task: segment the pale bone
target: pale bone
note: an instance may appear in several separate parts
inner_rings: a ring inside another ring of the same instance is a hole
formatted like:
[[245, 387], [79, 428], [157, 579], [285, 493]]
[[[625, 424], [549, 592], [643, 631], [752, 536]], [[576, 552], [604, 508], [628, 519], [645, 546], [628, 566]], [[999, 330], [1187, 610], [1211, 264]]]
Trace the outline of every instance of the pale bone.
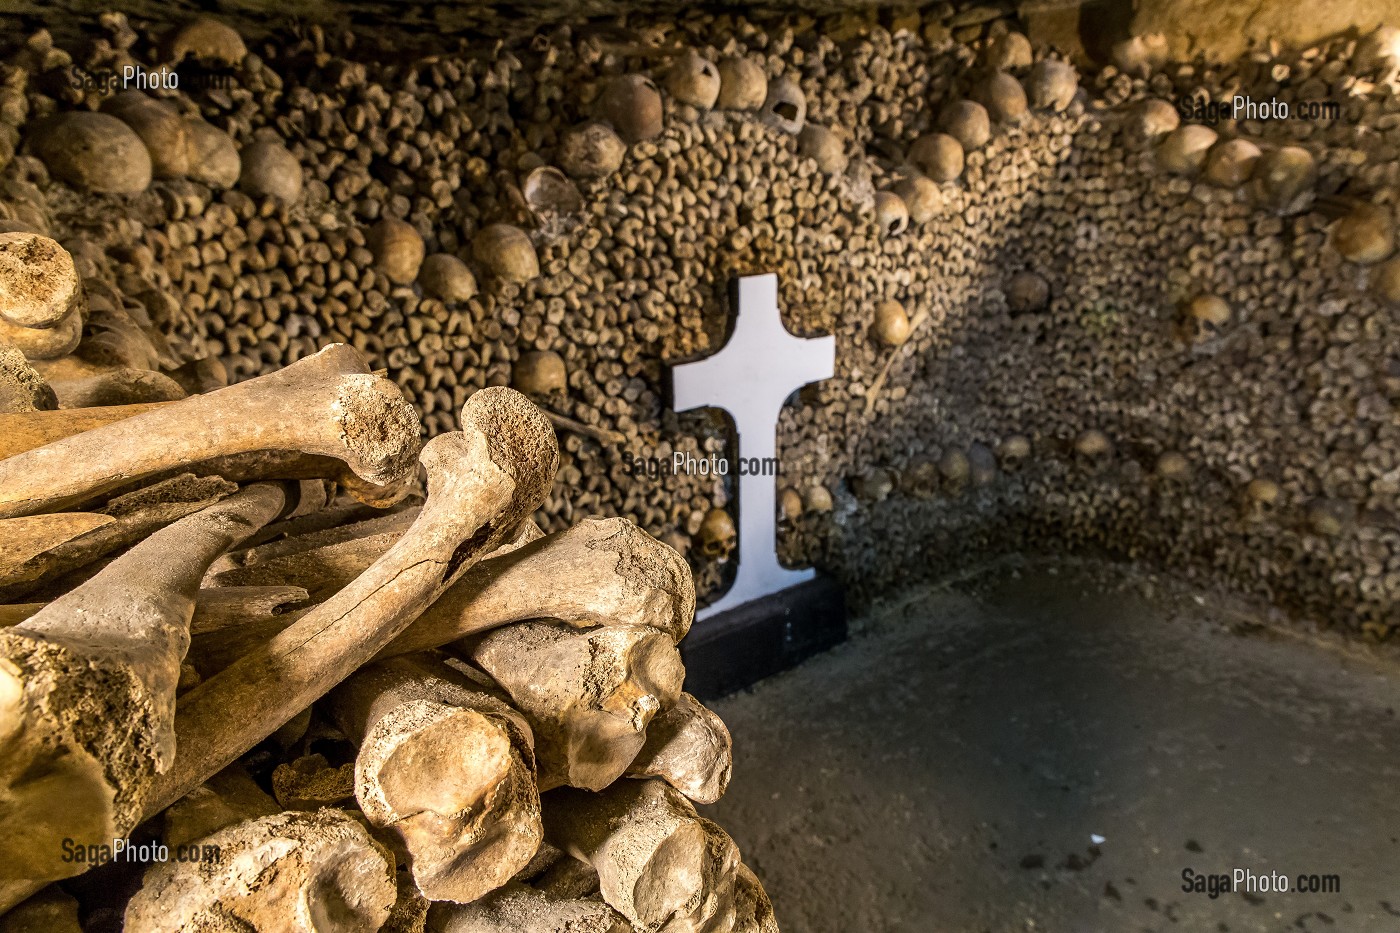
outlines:
[[142, 889], [131, 899], [125, 914], [125, 929], [142, 933], [182, 933], [205, 930], [292, 933], [376, 933], [387, 921], [397, 896], [392, 859], [359, 822], [339, 810], [324, 809], [315, 813], [286, 812], [236, 823], [201, 839], [200, 846], [218, 846], [219, 862], [159, 862], [147, 872]]
[[[191, 636], [211, 633], [258, 618], [280, 614], [306, 602], [309, 596], [303, 588], [283, 586], [239, 587], [205, 588], [198, 592], [190, 628]], [[0, 605], [0, 628], [16, 625], [43, 609], [46, 603], [45, 602]]]
[[281, 487], [260, 484], [156, 532], [86, 583], [0, 635], [0, 879], [38, 879], [69, 877], [86, 866], [62, 861], [64, 838], [83, 844], [107, 842], [126, 834], [141, 820], [145, 794], [156, 772], [167, 769], [174, 751], [175, 696], [199, 579], [213, 559], [279, 513], [286, 501]]
[[667, 634], [643, 625], [616, 625], [581, 631], [561, 622], [539, 621], [514, 624], [494, 630], [462, 648], [509, 694], [514, 705], [524, 714], [535, 734], [535, 750], [541, 791], [563, 785], [598, 790], [617, 780], [643, 749], [648, 723], [661, 710], [677, 702], [685, 672], [677, 649]]
[[747, 865], [741, 863], [737, 866], [735, 893], [736, 919], [732, 929], [737, 933], [779, 933], [779, 929], [770, 899], [758, 878]]
[[404, 469], [397, 477], [388, 480], [363, 478], [347, 463], [335, 457], [281, 450], [263, 450], [215, 458], [181, 468], [199, 475], [218, 475], [237, 482], [245, 482], [278, 479], [296, 480], [329, 479], [359, 502], [381, 509], [396, 505], [417, 489], [417, 473], [411, 469]]
[[545, 618], [558, 619], [583, 626], [627, 623], [652, 626], [679, 641], [687, 633], [694, 616], [695, 596], [689, 565], [676, 551], [655, 539], [625, 518], [587, 519], [566, 530], [527, 544], [509, 555], [491, 559], [465, 576], [384, 652], [386, 656], [441, 646], [466, 636], [517, 621]]
[[176, 725], [181, 745], [175, 764], [152, 793], [150, 813], [169, 804], [266, 737], [376, 655], [465, 571], [502, 542], [545, 501], [559, 463], [553, 428], [527, 398], [512, 390], [499, 387], [481, 390], [469, 398], [461, 413], [462, 432], [439, 435], [424, 447], [421, 460], [427, 470], [429, 496], [410, 531], [359, 578], [262, 645], [184, 696]]
[[688, 911], [679, 912], [661, 926], [660, 933], [716, 933], [733, 929], [736, 916], [736, 895], [737, 872], [741, 864], [738, 847], [721, 827], [709, 820], [697, 815], [696, 819], [705, 835], [705, 853], [702, 863], [702, 877], [695, 886], [698, 896]]
[[236, 823], [279, 813], [282, 809], [252, 778], [240, 765], [234, 765], [215, 775], [167, 809], [161, 816], [161, 843], [172, 848], [193, 842]]
[[[0, 598], [11, 599], [22, 597], [65, 574], [78, 570], [80, 577], [100, 568], [99, 559], [120, 549], [132, 545], [177, 520], [202, 509], [237, 491], [237, 486], [219, 478], [198, 478], [185, 473], [112, 500], [98, 512], [114, 520], [80, 537], [54, 546], [20, 565], [0, 572]], [[0, 523], [28, 520], [33, 517], [4, 520]], [[63, 576], [60, 583], [80, 583]]]
[[667, 923], [693, 917], [708, 910], [711, 914], [720, 907], [738, 864], [738, 851], [730, 839], [709, 821], [698, 817], [690, 803], [678, 792], [661, 781], [621, 781], [597, 794], [562, 788], [543, 797], [546, 839], [597, 870], [603, 899], [641, 929], [655, 931]]
[[601, 900], [584, 898], [559, 898], [525, 885], [514, 882], [475, 903], [463, 905], [436, 904], [430, 911], [428, 929], [433, 933], [631, 933], [632, 927], [623, 916]]
[[648, 726], [645, 746], [626, 772], [626, 777], [641, 778], [656, 777], [662, 779], [696, 803], [713, 804], [725, 793], [732, 773], [732, 739], [722, 720], [690, 694], [683, 692], [675, 705], [657, 715]]
[[418, 418], [394, 384], [370, 374], [358, 353], [346, 345], [333, 345], [278, 372], [182, 401], [0, 460], [0, 518], [64, 508], [119, 485], [195, 461], [249, 451], [286, 450], [333, 456], [345, 460], [361, 477], [376, 483], [390, 483], [412, 469], [418, 446]]
[[532, 734], [524, 718], [501, 699], [477, 687], [446, 664], [417, 657], [381, 661], [357, 672], [328, 697], [336, 720], [360, 748], [355, 767], [355, 794], [370, 824], [392, 833], [419, 890], [431, 900], [470, 903], [503, 885], [529, 864], [542, 840], [539, 794], [535, 781]]

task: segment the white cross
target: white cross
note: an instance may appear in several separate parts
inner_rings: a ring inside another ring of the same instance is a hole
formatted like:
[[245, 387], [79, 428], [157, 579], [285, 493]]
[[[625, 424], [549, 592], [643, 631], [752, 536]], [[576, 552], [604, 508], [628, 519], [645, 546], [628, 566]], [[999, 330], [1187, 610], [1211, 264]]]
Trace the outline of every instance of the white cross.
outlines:
[[[835, 340], [833, 336], [811, 339], [796, 338], [782, 325], [778, 304], [778, 280], [775, 274], [740, 277], [737, 288], [737, 313], [733, 334], [719, 354], [671, 369], [674, 405], [677, 412], [699, 407], [721, 407], [732, 415], [739, 438], [738, 458], [765, 460], [776, 456], [776, 428], [783, 403], [797, 388], [834, 376]], [[778, 563], [776, 551], [776, 477], [757, 475], [738, 476], [739, 560], [735, 582], [721, 599], [697, 613], [697, 618], [708, 617], [813, 578], [814, 570], [787, 570]], [[731, 471], [738, 471], [738, 459], [731, 464]]]

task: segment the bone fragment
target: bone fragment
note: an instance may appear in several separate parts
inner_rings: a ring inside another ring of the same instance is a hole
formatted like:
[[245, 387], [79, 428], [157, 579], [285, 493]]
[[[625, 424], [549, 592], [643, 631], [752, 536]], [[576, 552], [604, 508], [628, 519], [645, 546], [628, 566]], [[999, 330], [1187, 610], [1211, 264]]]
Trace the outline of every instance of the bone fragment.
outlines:
[[354, 803], [354, 766], [350, 763], [333, 768], [322, 754], [311, 754], [277, 766], [272, 775], [273, 793], [279, 805], [285, 810], [314, 810], [326, 806], [337, 806]]
[[0, 460], [0, 518], [68, 507], [128, 481], [208, 458], [258, 450], [287, 450], [339, 457], [364, 478], [375, 483], [390, 483], [411, 470], [418, 447], [418, 419], [395, 385], [370, 374], [358, 353], [346, 345], [333, 345], [278, 372], [176, 403]]
[[428, 472], [429, 496], [417, 520], [401, 540], [361, 576], [266, 643], [183, 697], [177, 724], [181, 745], [174, 767], [161, 780], [151, 799], [152, 812], [172, 802], [282, 725], [376, 655], [466, 570], [497, 546], [540, 506], [552, 485], [559, 455], [550, 424], [524, 396], [505, 388], [487, 388], [469, 398], [461, 413], [462, 432], [438, 435], [423, 450], [422, 461]]
[[164, 811], [160, 818], [162, 843], [173, 848], [193, 842], [241, 821], [274, 815], [283, 809], [252, 778], [240, 765], [233, 765], [215, 775]]
[[508, 693], [533, 730], [540, 789], [547, 790], [564, 785], [599, 791], [619, 778], [643, 748], [648, 724], [659, 711], [676, 703], [685, 673], [679, 653], [667, 634], [643, 625], [618, 625], [580, 631], [563, 622], [541, 621], [515, 624], [489, 632], [462, 649]]
[[52, 389], [41, 375], [30, 364], [20, 351], [12, 347], [0, 345], [0, 413], [25, 413], [44, 410], [52, 410], [58, 408], [58, 401]]
[[129, 832], [140, 819], [146, 792], [155, 773], [168, 767], [174, 752], [173, 724], [176, 690], [200, 577], [213, 559], [279, 513], [286, 500], [280, 487], [260, 484], [155, 533], [87, 582], [15, 627], [0, 632], [0, 880], [66, 878], [83, 866], [62, 861], [64, 838], [83, 844], [106, 843]]
[[263, 933], [375, 933], [386, 923], [397, 897], [392, 858], [355, 819], [338, 810], [326, 809], [313, 813], [287, 812], [236, 823], [199, 840], [200, 846], [218, 846], [219, 861], [157, 863], [147, 872], [143, 886], [127, 906], [124, 929], [146, 933], [183, 933], [209, 930]]
[[[258, 618], [277, 615], [306, 602], [309, 596], [304, 589], [294, 587], [230, 587], [201, 589], [196, 597], [195, 608], [190, 627], [191, 636], [211, 633]], [[46, 603], [36, 602], [0, 605], [0, 628], [16, 625], [43, 609]]]
[[728, 786], [732, 770], [732, 739], [722, 720], [690, 694], [683, 692], [675, 705], [657, 715], [648, 726], [646, 742], [641, 752], [626, 771], [626, 776], [636, 778], [658, 777], [662, 779], [696, 803], [711, 804], [719, 800]]
[[360, 744], [355, 771], [356, 797], [371, 824], [394, 834], [396, 847], [403, 851], [417, 888], [431, 900], [469, 903], [500, 887], [528, 865], [542, 841], [539, 794], [536, 788], [531, 733], [524, 719], [498, 697], [479, 689], [447, 665], [417, 656], [378, 662], [357, 673], [330, 695], [331, 706], [344, 731]]

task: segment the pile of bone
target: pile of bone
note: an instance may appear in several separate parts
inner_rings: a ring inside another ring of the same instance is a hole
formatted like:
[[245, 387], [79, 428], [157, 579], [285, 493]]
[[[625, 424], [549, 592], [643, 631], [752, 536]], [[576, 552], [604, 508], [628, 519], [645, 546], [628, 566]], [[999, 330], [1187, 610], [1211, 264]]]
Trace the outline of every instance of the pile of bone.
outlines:
[[[44, 378], [11, 348], [0, 359], [0, 882], [0, 929], [58, 931], [90, 929], [181, 931], [776, 931], [768, 899], [727, 835], [693, 808], [721, 796], [730, 777], [730, 739], [719, 718], [682, 690], [684, 670], [677, 647], [695, 612], [691, 572], [676, 552], [622, 519], [586, 520], [547, 536], [531, 520], [554, 484], [559, 454], [551, 422], [519, 392], [498, 386], [472, 394], [461, 410], [461, 429], [421, 444], [419, 416], [394, 384], [371, 371], [355, 349], [335, 344], [272, 375], [167, 402], [60, 408]], [[125, 902], [92, 903], [80, 877], [119, 838], [158, 853]], [[41, 296], [32, 265], [0, 266], [0, 316], [13, 323]]]

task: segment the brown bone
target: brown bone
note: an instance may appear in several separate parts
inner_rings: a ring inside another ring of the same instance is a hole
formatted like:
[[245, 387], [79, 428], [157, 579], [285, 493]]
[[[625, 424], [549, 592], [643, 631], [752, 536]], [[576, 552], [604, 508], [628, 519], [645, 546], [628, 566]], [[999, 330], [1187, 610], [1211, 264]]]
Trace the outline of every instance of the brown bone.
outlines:
[[521, 715], [447, 665], [417, 656], [387, 660], [363, 669], [331, 693], [330, 700], [337, 722], [360, 747], [356, 763], [356, 797], [372, 825], [391, 831], [405, 854], [417, 888], [433, 901], [472, 902], [507, 882], [530, 862], [543, 838], [535, 777], [532, 733]]
[[208, 458], [259, 450], [289, 450], [339, 457], [364, 478], [376, 483], [392, 482], [411, 469], [418, 449], [418, 419], [393, 383], [370, 374], [359, 354], [346, 345], [333, 345], [278, 372], [160, 408], [0, 460], [0, 518], [61, 509], [132, 480]]
[[550, 422], [521, 394], [501, 387], [479, 391], [468, 400], [461, 413], [462, 432], [438, 435], [423, 450], [422, 461], [428, 472], [429, 496], [413, 526], [387, 553], [356, 580], [239, 661], [183, 696], [177, 723], [181, 746], [173, 769], [162, 778], [150, 804], [151, 813], [174, 801], [264, 738], [371, 659], [465, 571], [502, 542], [545, 500], [558, 465], [558, 452]]
[[631, 933], [632, 927], [623, 916], [598, 898], [558, 898], [524, 884], [512, 883], [475, 903], [463, 905], [440, 904], [430, 909], [428, 929], [434, 933]]
[[0, 636], [0, 880], [68, 877], [86, 866], [63, 862], [62, 839], [104, 844], [130, 831], [141, 818], [145, 792], [156, 772], [167, 769], [174, 753], [173, 725], [176, 689], [199, 581], [211, 561], [282, 511], [286, 498], [278, 485], [256, 485], [156, 533], [81, 586]]

